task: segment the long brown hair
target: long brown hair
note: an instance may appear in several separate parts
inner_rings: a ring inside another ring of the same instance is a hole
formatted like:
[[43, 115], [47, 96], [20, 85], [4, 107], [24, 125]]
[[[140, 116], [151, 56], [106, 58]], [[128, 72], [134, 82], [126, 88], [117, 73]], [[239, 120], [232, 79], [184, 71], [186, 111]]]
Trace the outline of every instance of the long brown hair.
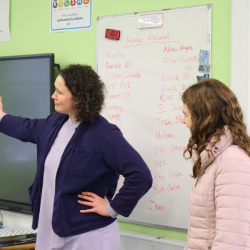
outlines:
[[[183, 103], [186, 104], [191, 114], [191, 118], [192, 124], [190, 129], [191, 131], [191, 135], [186, 149], [182, 155], [187, 159], [191, 158], [194, 150], [197, 155], [197, 159], [194, 163], [193, 168], [193, 177], [196, 178], [199, 174], [201, 166], [201, 159], [200, 155], [203, 150], [206, 150], [207, 145], [211, 142], [212, 137], [216, 139], [211, 146], [213, 147], [216, 143], [220, 141], [220, 138], [225, 132], [224, 126], [227, 125], [231, 133], [233, 141], [233, 144], [237, 145], [246, 152], [246, 153], [250, 158], [250, 138], [247, 134], [246, 130], [246, 126], [243, 121], [243, 114], [241, 108], [235, 95], [225, 84], [215, 79], [205, 79], [191, 86], [183, 92], [182, 99]], [[184, 156], [188, 151], [189, 157]]]

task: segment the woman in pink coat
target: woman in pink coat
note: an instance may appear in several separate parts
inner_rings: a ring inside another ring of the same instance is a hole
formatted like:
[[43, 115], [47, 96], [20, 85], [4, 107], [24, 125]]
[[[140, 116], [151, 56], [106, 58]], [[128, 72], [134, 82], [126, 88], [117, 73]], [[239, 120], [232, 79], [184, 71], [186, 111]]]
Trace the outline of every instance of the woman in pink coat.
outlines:
[[245, 125], [243, 121], [243, 116], [241, 108], [234, 93], [225, 85], [219, 81], [214, 79], [206, 79], [188, 88], [182, 95], [184, 116], [183, 123], [191, 130], [191, 135], [186, 149], [183, 155], [189, 155], [193, 160], [193, 179], [190, 196], [189, 205], [189, 224], [186, 250], [243, 250], [250, 249], [250, 138], [247, 134]]

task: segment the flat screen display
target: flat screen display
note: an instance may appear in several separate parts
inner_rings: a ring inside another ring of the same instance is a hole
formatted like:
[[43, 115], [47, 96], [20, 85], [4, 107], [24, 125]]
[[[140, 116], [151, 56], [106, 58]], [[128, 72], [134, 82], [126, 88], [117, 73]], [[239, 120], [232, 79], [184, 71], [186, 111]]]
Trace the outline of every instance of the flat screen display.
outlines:
[[[53, 111], [51, 97], [53, 89], [54, 79], [54, 54], [43, 54], [39, 55], [22, 56], [10, 57], [0, 57], [0, 96], [2, 96], [3, 106], [4, 112], [12, 115], [30, 118], [45, 118]], [[33, 183], [37, 168], [36, 145], [31, 143], [26, 143], [6, 136], [0, 133], [0, 208], [27, 213], [31, 213], [30, 201], [28, 194], [28, 187]]]

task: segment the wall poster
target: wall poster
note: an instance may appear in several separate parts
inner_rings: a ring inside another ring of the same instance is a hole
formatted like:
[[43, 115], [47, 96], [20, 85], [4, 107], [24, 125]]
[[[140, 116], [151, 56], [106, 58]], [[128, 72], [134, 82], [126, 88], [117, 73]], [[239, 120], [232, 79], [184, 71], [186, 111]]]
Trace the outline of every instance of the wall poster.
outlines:
[[10, 37], [9, 20], [9, 0], [1, 0], [0, 3], [0, 41], [10, 41]]
[[61, 32], [81, 30], [92, 29], [92, 0], [51, 0], [51, 19], [50, 32]]

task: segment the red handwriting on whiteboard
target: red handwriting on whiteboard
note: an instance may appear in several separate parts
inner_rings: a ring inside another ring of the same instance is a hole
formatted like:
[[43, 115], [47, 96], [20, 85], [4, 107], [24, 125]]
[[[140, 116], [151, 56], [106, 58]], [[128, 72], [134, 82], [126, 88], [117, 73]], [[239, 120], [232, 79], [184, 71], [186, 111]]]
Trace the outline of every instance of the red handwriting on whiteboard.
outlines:
[[172, 144], [170, 146], [170, 152], [180, 152], [185, 150], [186, 148], [187, 147], [181, 146], [176, 146]]
[[163, 116], [160, 117], [155, 120], [158, 121], [158, 125], [172, 125], [172, 122], [169, 120], [163, 119]]
[[111, 105], [108, 103], [106, 103], [106, 109], [109, 111], [115, 111], [113, 110], [119, 111], [120, 114], [121, 112], [121, 106]]
[[194, 50], [194, 49], [191, 45], [185, 46], [183, 45], [179, 47], [179, 51], [180, 51], [184, 50], [186, 54], [189, 50]]
[[170, 95], [162, 94], [160, 96], [160, 100], [161, 102], [165, 102], [170, 100], [171, 102], [173, 99], [174, 95]]
[[107, 71], [106, 74], [106, 79], [118, 78], [122, 78], [123, 77], [123, 73], [115, 73]]
[[182, 90], [186, 90], [188, 88], [184, 85], [182, 85]]
[[193, 62], [197, 62], [198, 60], [198, 59], [197, 55], [193, 56], [189, 56], [187, 57], [181, 56], [179, 58], [179, 63], [184, 63]]
[[160, 153], [164, 153], [166, 148], [166, 145], [163, 146], [165, 147], [160, 146], [158, 147], [154, 147], [155, 151], [155, 155], [158, 155]]
[[116, 99], [116, 100], [120, 99], [121, 95], [120, 91], [118, 94], [107, 94], [106, 96], [106, 100], [109, 100], [114, 99], [112, 100]]
[[131, 36], [127, 36], [127, 41], [126, 42], [130, 44], [132, 44], [136, 43], [136, 45], [140, 46], [142, 43], [142, 39], [140, 38], [132, 38]]
[[176, 116], [176, 120], [175, 123], [182, 123], [183, 119], [181, 116]]
[[115, 89], [117, 82], [113, 83], [108, 80], [107, 79], [106, 84], [109, 90], [110, 89]]
[[128, 71], [124, 70], [123, 73], [116, 73], [107, 71], [106, 73], [106, 77], [107, 81], [108, 79], [117, 78], [141, 78], [141, 74], [139, 72], [135, 71]]
[[160, 160], [154, 160], [154, 167], [158, 168], [161, 167], [159, 168], [164, 167], [166, 166], [166, 163], [167, 159], [164, 159], [164, 158]]
[[177, 104], [176, 103], [172, 103], [171, 105], [170, 103], [170, 110], [173, 111], [182, 111], [182, 106], [177, 106]]
[[172, 178], [177, 178], [182, 176], [182, 173], [180, 172], [176, 172], [172, 170], [170, 171], [169, 172], [169, 177]]
[[125, 58], [124, 54], [119, 51], [116, 53], [110, 53], [109, 50], [106, 54], [106, 58], [108, 59], [115, 58]]
[[190, 80], [191, 75], [190, 75], [189, 71], [188, 73], [184, 73], [183, 76], [183, 80]]
[[160, 173], [154, 173], [154, 177], [152, 177], [156, 180], [165, 180], [165, 176]]
[[157, 204], [155, 201], [150, 200], [150, 204], [151, 203], [149, 207], [148, 208], [149, 210], [156, 211], [162, 211], [166, 208], [162, 205]]
[[165, 130], [163, 133], [159, 132], [156, 132], [156, 139], [159, 140], [167, 139], [171, 138], [175, 138], [173, 134], [166, 133]]
[[109, 64], [109, 62], [106, 62], [106, 70], [111, 69], [121, 69], [122, 67], [122, 63], [121, 62], [114, 64]]
[[130, 83], [132, 82], [124, 82], [123, 79], [120, 83], [120, 88], [131, 88]]
[[164, 51], [164, 53], [175, 52], [177, 52], [177, 49], [173, 47], [172, 48], [169, 44], [168, 46], [165, 46]]
[[131, 97], [131, 93], [129, 92], [125, 92], [124, 95], [124, 99], [133, 99]]
[[175, 191], [176, 191], [181, 188], [180, 187], [179, 185], [175, 185], [175, 183], [173, 186], [169, 184], [168, 183], [167, 190], [168, 192]]
[[113, 121], [114, 120], [116, 122], [120, 120], [121, 120], [121, 116], [120, 118], [121, 114], [112, 114], [108, 113], [107, 115], [106, 113], [106, 117], [109, 121]]
[[132, 67], [132, 62], [126, 61], [125, 62], [124, 67], [127, 69], [131, 69]]
[[123, 71], [123, 78], [141, 78], [141, 74], [139, 72], [135, 71], [136, 72], [132, 71]]
[[158, 112], [156, 113], [161, 114], [164, 112], [167, 112], [168, 110], [167, 111], [165, 105], [160, 104], [159, 106], [158, 104]]
[[165, 192], [165, 190], [162, 184], [159, 188], [157, 185], [158, 184], [156, 184], [152, 186], [153, 189], [155, 194], [157, 194]]
[[148, 37], [148, 40], [153, 41], [167, 40], [170, 39], [170, 33], [166, 34], [163, 34], [159, 36], [156, 34], [155, 35], [151, 33], [150, 34]]
[[171, 75], [167, 75], [164, 73], [161, 78], [162, 82], [177, 81], [179, 81], [179, 75], [175, 74], [170, 76]]
[[164, 57], [163, 59], [163, 63], [168, 63], [173, 64], [177, 63], [177, 59], [171, 59], [167, 57]]
[[178, 100], [182, 100], [182, 92], [179, 92], [179, 95]]
[[185, 66], [185, 70], [188, 71], [190, 71], [194, 69], [194, 66], [191, 64], [186, 64]]
[[161, 88], [161, 92], [170, 91], [177, 91], [176, 86], [175, 85], [166, 87], [167, 86], [162, 85]]

